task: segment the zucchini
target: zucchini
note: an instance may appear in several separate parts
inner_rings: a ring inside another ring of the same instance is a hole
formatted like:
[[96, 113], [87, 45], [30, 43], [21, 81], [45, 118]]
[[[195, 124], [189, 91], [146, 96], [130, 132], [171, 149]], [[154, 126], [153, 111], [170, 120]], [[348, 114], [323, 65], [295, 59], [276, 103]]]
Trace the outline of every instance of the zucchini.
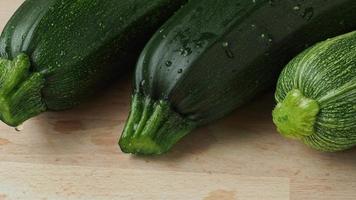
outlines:
[[302, 141], [309, 146], [318, 150], [330, 152], [345, 150], [350, 148], [356, 145], [356, 31], [351, 33], [336, 37], [320, 43], [302, 53], [291, 61], [282, 72], [277, 85], [276, 98], [278, 104], [273, 113], [274, 122], [277, 126], [280, 133], [284, 136]]
[[307, 1], [285, 0], [258, 0], [254, 1], [238, 0], [191, 0], [168, 21], [152, 38], [141, 55], [136, 68], [134, 90], [130, 114], [119, 143], [123, 152], [137, 154], [161, 154], [167, 151], [184, 136], [194, 129], [224, 116], [233, 110], [249, 101], [260, 92], [269, 88], [275, 83], [282, 68], [291, 59], [310, 44], [353, 30], [356, 26], [356, 0], [311, 0]]
[[0, 38], [0, 119], [9, 125], [16, 126], [30, 118], [48, 110], [56, 111], [70, 108], [78, 104], [122, 74], [125, 70], [134, 65], [141, 50], [152, 35], [186, 0], [87, 0], [76, 1], [72, 0], [26, 0], [9, 21]]

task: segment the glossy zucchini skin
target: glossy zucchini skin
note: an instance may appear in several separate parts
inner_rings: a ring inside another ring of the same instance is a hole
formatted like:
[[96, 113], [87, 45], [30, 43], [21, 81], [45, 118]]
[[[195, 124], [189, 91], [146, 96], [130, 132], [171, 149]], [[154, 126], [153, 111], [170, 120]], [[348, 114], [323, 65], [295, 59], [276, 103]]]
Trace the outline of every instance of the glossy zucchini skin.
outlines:
[[[0, 78], [2, 82], [0, 86], [7, 82], [7, 86], [0, 87], [1, 102], [0, 111], [2, 120], [12, 126], [18, 125], [29, 118], [47, 110], [61, 110], [73, 107], [96, 92], [100, 88], [110, 84], [113, 79], [117, 78], [128, 69], [135, 65], [137, 59], [145, 44], [153, 34], [186, 0], [83, 0], [79, 1], [69, 0], [26, 0], [9, 21], [0, 38], [0, 53], [3, 64], [2, 69], [8, 75]], [[32, 84], [34, 88], [28, 87], [33, 92], [19, 91], [19, 87]], [[21, 60], [22, 66], [17, 69], [7, 70], [15, 65], [16, 60]], [[29, 81], [36, 74], [36, 81]], [[38, 86], [37, 82], [44, 82]]]
[[280, 133], [287, 137], [300, 140], [309, 146], [318, 150], [330, 152], [345, 150], [350, 148], [356, 146], [356, 32], [352, 32], [347, 34], [336, 37], [320, 43], [307, 50], [299, 55], [290, 62], [283, 71], [277, 84], [276, 99], [278, 103], [273, 113], [273, 119]]
[[135, 76], [135, 85], [131, 113], [119, 143], [123, 152], [138, 154], [160, 154], [166, 152], [180, 139], [196, 127], [203, 125], [220, 118], [249, 101], [259, 93], [273, 86], [283, 66], [298, 53], [305, 49], [308, 45], [345, 32], [351, 31], [355, 27], [356, 13], [356, 2], [352, 0], [318, 0], [302, 1], [288, 0], [280, 1], [258, 0], [254, 1], [234, 0], [221, 1], [217, 0], [191, 0], [156, 33], [144, 50], [137, 65]]

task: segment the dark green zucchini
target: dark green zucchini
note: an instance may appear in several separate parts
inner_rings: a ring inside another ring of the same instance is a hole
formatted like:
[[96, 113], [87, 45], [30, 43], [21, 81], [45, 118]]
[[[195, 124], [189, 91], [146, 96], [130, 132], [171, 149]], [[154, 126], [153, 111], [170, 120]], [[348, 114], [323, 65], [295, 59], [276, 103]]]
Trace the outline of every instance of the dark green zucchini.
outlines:
[[251, 100], [256, 94], [269, 88], [276, 83], [277, 78], [283, 66], [308, 45], [351, 30], [356, 27], [356, 0], [310, 0], [306, 1], [290, 0], [228, 0], [224, 1], [216, 0], [191, 0], [156, 33], [144, 50], [137, 65], [131, 112], [119, 143], [123, 152], [138, 154], [160, 154], [166, 152], [178, 141], [193, 129], [224, 116], [239, 106]]
[[324, 151], [338, 151], [347, 149], [356, 146], [356, 32], [352, 32], [320, 43], [305, 51], [290, 62], [283, 71], [277, 84], [276, 99], [278, 103], [273, 113], [274, 122], [277, 126], [280, 133], [287, 137], [300, 140], [309, 146], [316, 149]]
[[186, 0], [80, 0], [27, 0], [17, 11], [8, 23], [3, 32], [0, 39], [0, 52], [1, 58], [0, 63], [0, 119], [11, 126], [17, 126], [29, 118], [47, 110], [61, 110], [73, 107], [120, 75], [124, 70], [129, 68], [135, 64], [141, 50], [152, 35]]

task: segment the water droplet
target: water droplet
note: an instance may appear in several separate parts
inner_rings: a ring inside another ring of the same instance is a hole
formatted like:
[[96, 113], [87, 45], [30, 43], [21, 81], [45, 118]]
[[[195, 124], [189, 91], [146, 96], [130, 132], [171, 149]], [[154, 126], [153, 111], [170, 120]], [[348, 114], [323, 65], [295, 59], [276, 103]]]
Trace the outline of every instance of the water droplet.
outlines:
[[179, 69], [178, 72], [179, 74], [183, 73], [183, 69]]
[[194, 42], [196, 43], [195, 44], [196, 48], [202, 48], [203, 46], [203, 41], [198, 40]]
[[160, 28], [159, 33], [161, 33], [165, 30], [163, 29], [161, 29]]
[[223, 42], [222, 44], [222, 48], [223, 47], [228, 58], [234, 58], [234, 55], [230, 47], [230, 46], [229, 42]]
[[23, 130], [23, 125], [18, 125], [20, 126], [15, 127], [15, 131], [20, 132]]
[[293, 10], [298, 11], [301, 9], [300, 5], [297, 5], [293, 7]]
[[269, 34], [263, 33], [259, 36], [264, 40], [265, 40], [269, 43], [272, 43], [273, 41], [273, 39]]
[[61, 52], [60, 50], [60, 56], [64, 56], [66, 53], [66, 52], [62, 50]]
[[192, 52], [192, 50], [191, 49], [187, 47], [188, 48], [181, 48], [180, 50], [180, 54], [185, 57], [190, 55]]
[[143, 79], [140, 83], [140, 86], [143, 87], [145, 85], [146, 81], [144, 80]]
[[224, 48], [229, 47], [229, 43], [227, 42], [223, 42], [222, 45]]
[[172, 61], [166, 61], [166, 63], [165, 63], [167, 67], [168, 67], [172, 66]]

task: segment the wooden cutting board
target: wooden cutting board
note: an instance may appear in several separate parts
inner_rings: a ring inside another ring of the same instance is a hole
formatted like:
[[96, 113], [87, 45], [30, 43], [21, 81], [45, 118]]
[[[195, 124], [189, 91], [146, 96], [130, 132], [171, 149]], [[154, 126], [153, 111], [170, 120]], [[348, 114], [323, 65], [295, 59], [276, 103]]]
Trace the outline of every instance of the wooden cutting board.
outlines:
[[[339, 153], [322, 153], [314, 151], [295, 141], [287, 140], [278, 135], [271, 121], [271, 111], [273, 107], [273, 94], [266, 94], [251, 104], [237, 111], [224, 119], [195, 131], [184, 139], [167, 155], [156, 157], [138, 157], [122, 154], [119, 149], [117, 142], [129, 110], [130, 79], [126, 77], [98, 97], [73, 110], [56, 113], [46, 113], [25, 123], [22, 131], [18, 132], [4, 124], [0, 124], [0, 200], [21, 199], [124, 199], [143, 200], [147, 199], [192, 200], [335, 200], [356, 200], [356, 150]], [[23, 0], [0, 0], [0, 26], [3, 27], [8, 19]]]

